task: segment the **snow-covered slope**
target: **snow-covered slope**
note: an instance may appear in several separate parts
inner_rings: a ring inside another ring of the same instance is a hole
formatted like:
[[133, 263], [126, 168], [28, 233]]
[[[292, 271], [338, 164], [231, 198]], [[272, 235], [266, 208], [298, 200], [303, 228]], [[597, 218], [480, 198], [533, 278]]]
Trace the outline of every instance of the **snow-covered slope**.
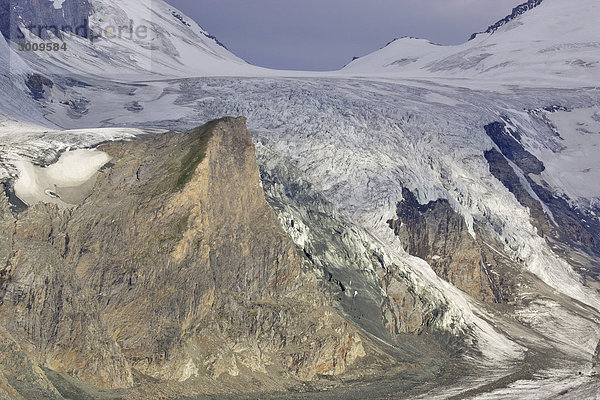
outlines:
[[4, 37], [0, 34], [0, 72], [2, 72], [3, 76], [6, 76], [9, 72], [15, 74], [21, 74], [25, 72], [31, 70], [21, 59], [9, 46]]
[[93, 11], [89, 20], [89, 26], [93, 36], [92, 40], [71, 34], [63, 34], [67, 47], [66, 51], [27, 53], [28, 60], [41, 70], [53, 73], [73, 73], [119, 79], [141, 79], [155, 75], [171, 77], [184, 76], [229, 75], [245, 75], [261, 69], [248, 64], [230, 52], [213, 37], [190, 18], [161, 0], [90, 0]]
[[458, 46], [440, 46], [421, 39], [403, 38], [394, 41], [382, 49], [352, 62], [344, 68], [344, 72], [359, 75], [376, 75], [401, 78], [432, 78], [436, 77], [491, 81], [508, 85], [517, 84], [566, 87], [597, 86], [600, 75], [600, 32], [597, 27], [597, 22], [600, 18], [600, 2], [593, 0], [543, 0], [539, 5], [493, 30], [489, 33], [478, 34], [474, 39]]
[[14, 123], [28, 123], [47, 124], [52, 125], [43, 116], [40, 104], [36, 102], [27, 94], [28, 90], [25, 83], [28, 75], [34, 71], [8, 46], [8, 44], [0, 33], [0, 137], [3, 131], [2, 127], [7, 125], [11, 121]]

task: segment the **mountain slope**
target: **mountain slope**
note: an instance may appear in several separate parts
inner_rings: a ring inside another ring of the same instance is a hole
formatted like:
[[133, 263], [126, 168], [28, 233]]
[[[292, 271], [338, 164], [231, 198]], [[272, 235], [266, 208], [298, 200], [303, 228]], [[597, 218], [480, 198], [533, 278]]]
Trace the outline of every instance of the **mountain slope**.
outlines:
[[[231, 53], [214, 38], [200, 27], [191, 19], [161, 0], [146, 1], [142, 0], [93, 0], [88, 3], [89, 25], [85, 35], [60, 31], [60, 40], [66, 42], [66, 50], [51, 52], [24, 52], [20, 55], [25, 57], [41, 71], [64, 74], [74, 73], [121, 79], [140, 79], [145, 76], [244, 75], [261, 69], [249, 65]], [[54, 7], [50, 1], [42, 4], [36, 3], [36, 14], [50, 12]], [[63, 21], [74, 31], [81, 25], [80, 18]], [[33, 34], [26, 32], [32, 43], [41, 43], [42, 39], [36, 37], [35, 32], [38, 25], [34, 25]], [[57, 39], [52, 31], [43, 30], [43, 35], [47, 35], [56, 43]], [[66, 8], [76, 0], [66, 0], [60, 7]], [[26, 8], [29, 0], [19, 0]], [[18, 20], [22, 15], [13, 15], [13, 20]]]
[[43, 116], [39, 104], [32, 99], [26, 94], [28, 91], [26, 84], [28, 74], [33, 73], [33, 69], [28, 66], [9, 46], [2, 35], [0, 35], [0, 123], [10, 119], [22, 121], [43, 120]]
[[595, 86], [600, 75], [600, 44], [596, 24], [600, 16], [600, 4], [592, 0], [543, 0], [538, 6], [518, 15], [463, 44], [455, 46], [440, 46], [421, 39], [402, 38], [394, 41], [382, 49], [354, 61], [344, 68], [344, 72], [355, 74], [378, 75], [401, 78], [419, 77], [424, 78], [454, 78], [490, 81], [507, 85], [552, 86], [568, 87]]

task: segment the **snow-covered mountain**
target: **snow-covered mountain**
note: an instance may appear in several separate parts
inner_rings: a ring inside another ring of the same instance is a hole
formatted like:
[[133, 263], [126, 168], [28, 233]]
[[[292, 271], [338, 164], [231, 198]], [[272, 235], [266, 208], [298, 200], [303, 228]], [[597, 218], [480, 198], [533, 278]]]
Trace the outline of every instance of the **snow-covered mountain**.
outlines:
[[[58, 33], [66, 45], [66, 50], [50, 52], [23, 52], [29, 62], [42, 70], [57, 74], [65, 74], [72, 73], [118, 79], [140, 79], [144, 77], [157, 76], [175, 77], [181, 76], [232, 75], [244, 75], [260, 69], [252, 66], [231, 53], [215, 38], [203, 29], [189, 17], [161, 0], [91, 0], [87, 30], [82, 30], [78, 34], [62, 31]], [[42, 43], [43, 39], [36, 37], [36, 25], [32, 31], [27, 31], [28, 25], [20, 24], [21, 29], [32, 43]], [[56, 7], [49, 1], [45, 6], [59, 11], [76, 0], [67, 0]], [[78, 19], [66, 23], [76, 32], [80, 23]], [[55, 39], [54, 31], [45, 29], [44, 33]], [[88, 37], [82, 37], [81, 32], [86, 32]], [[12, 18], [18, 21], [18, 16]]]
[[343, 71], [358, 75], [375, 75], [400, 78], [446, 78], [490, 81], [505, 85], [517, 84], [531, 86], [596, 87], [600, 76], [600, 46], [597, 22], [600, 18], [600, 3], [594, 0], [544, 0], [532, 2], [538, 5], [524, 12], [514, 13], [514, 17], [505, 19], [491, 27], [486, 32], [475, 35], [473, 39], [463, 44], [454, 46], [440, 46], [423, 39], [404, 38], [395, 40], [380, 50], [355, 60], [345, 67]]
[[[531, 398], [598, 393], [598, 380], [592, 376], [600, 364], [599, 225], [600, 93], [597, 87], [600, 33], [594, 26], [600, 6], [593, 0], [544, 0], [460, 46], [438, 46], [420, 39], [399, 39], [379, 51], [355, 61], [342, 70], [324, 74], [270, 71], [253, 67], [236, 58], [187, 17], [162, 1], [90, 0], [94, 10], [91, 25], [126, 22], [149, 26], [155, 40], [89, 39], [66, 35], [69, 51], [55, 54], [16, 54], [0, 41], [0, 53], [20, 64], [2, 76], [0, 158], [2, 181], [15, 183], [23, 173], [22, 165], [53, 163], [61, 150], [92, 147], [106, 141], [143, 136], [149, 129], [184, 130], [224, 115], [244, 115], [253, 136], [265, 195], [282, 224], [345, 317], [392, 352], [406, 350], [425, 358], [431, 355], [415, 344], [421, 336], [436, 342], [457, 363], [439, 388], [426, 387], [425, 398], [481, 396], [485, 398]], [[394, 384], [405, 378], [402, 374], [387, 382], [379, 397], [405, 393]], [[34, 74], [36, 93], [26, 84]]]

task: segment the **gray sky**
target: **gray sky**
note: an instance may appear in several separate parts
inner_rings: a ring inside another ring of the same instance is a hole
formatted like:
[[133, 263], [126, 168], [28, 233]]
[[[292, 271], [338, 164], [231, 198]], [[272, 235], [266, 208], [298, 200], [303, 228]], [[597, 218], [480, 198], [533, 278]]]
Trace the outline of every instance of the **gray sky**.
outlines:
[[493, 23], [509, 14], [513, 7], [525, 0], [166, 0], [171, 4], [185, 13], [225, 44], [235, 54], [253, 64], [277, 69], [323, 70], [338, 69], [350, 61], [353, 56], [362, 56], [380, 48], [393, 39], [402, 36], [411, 36], [425, 38], [440, 44], [457, 44], [466, 41], [472, 33], [484, 30]]

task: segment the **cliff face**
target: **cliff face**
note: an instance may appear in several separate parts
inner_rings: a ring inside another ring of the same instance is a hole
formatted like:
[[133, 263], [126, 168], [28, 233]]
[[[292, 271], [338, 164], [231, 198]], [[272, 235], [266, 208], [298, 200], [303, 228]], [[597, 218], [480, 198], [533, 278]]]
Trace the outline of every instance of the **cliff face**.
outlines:
[[[334, 311], [318, 289], [316, 279], [302, 267], [304, 261], [267, 204], [260, 183], [251, 138], [242, 119], [225, 118], [185, 133], [152, 136], [131, 142], [112, 142], [100, 148], [113, 158], [97, 176], [93, 192], [81, 203], [72, 208], [40, 203], [14, 215], [6, 198], [1, 199], [0, 280], [0, 323], [22, 348], [22, 353], [41, 366], [77, 377], [88, 384], [105, 388], [128, 388], [141, 380], [153, 378], [165, 381], [186, 381], [187, 390], [204, 387], [208, 380], [215, 391], [214, 378], [235, 379], [231, 385], [248, 390], [279, 389], [295, 381], [313, 380], [317, 375], [337, 375], [366, 353], [357, 330]], [[9, 361], [0, 357], [0, 367]]]
[[[485, 126], [486, 133], [499, 148], [486, 151], [484, 155], [488, 163], [490, 171], [515, 197], [521, 205], [529, 208], [532, 225], [536, 227], [538, 235], [547, 239], [557, 240], [595, 255], [600, 254], [600, 242], [598, 238], [600, 231], [600, 221], [591, 214], [586, 215], [586, 212], [570, 205], [568, 201], [561, 196], [557, 196], [546, 182], [541, 174], [545, 169], [545, 165], [529, 152], [524, 149], [519, 132], [508, 128], [504, 122], [495, 122]], [[532, 188], [528, 191], [508, 160], [515, 164], [523, 174], [524, 181]]]
[[20, 24], [29, 29], [35, 35], [47, 39], [48, 37], [47, 31], [51, 31], [56, 35], [60, 36], [61, 32], [69, 31], [79, 36], [88, 38], [90, 33], [88, 23], [88, 17], [92, 11], [92, 7], [88, 0], [64, 0], [58, 9], [55, 5], [59, 3], [46, 0], [0, 0], [0, 32], [8, 39], [15, 41], [22, 39], [23, 35], [19, 29]]
[[500, 302], [502, 297], [500, 286], [496, 276], [491, 274], [492, 267], [496, 264], [493, 258], [478, 239], [471, 236], [463, 217], [454, 210], [447, 200], [437, 200], [424, 205], [419, 204], [414, 194], [407, 189], [403, 189], [403, 201], [397, 205], [397, 218], [387, 222], [403, 244], [405, 251], [412, 255], [426, 260], [432, 267], [437, 275], [474, 297], [487, 302]]

